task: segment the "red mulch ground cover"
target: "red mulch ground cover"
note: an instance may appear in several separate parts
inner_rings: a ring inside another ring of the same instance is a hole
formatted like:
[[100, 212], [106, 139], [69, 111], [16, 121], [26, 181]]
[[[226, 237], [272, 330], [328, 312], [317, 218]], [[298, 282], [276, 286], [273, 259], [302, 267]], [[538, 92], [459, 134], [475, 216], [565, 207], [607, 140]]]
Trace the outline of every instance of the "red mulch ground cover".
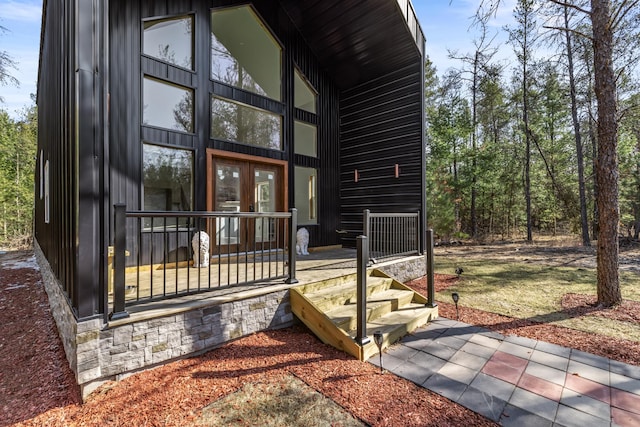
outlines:
[[[356, 417], [373, 426], [496, 426], [492, 422], [438, 395], [390, 374], [379, 375], [377, 367], [353, 359], [338, 351], [321, 343], [303, 327], [259, 333], [235, 341], [198, 357], [178, 361], [134, 375], [117, 383], [107, 383], [82, 404], [53, 322], [40, 276], [29, 252], [0, 255], [3, 265], [8, 261], [21, 268], [2, 269], [0, 277], [0, 393], [2, 399], [0, 425], [57, 426], [127, 425], [180, 426], [196, 424], [203, 408], [212, 402], [234, 392], [249, 382], [265, 381], [291, 374], [336, 402]], [[617, 340], [520, 319], [515, 319], [461, 307], [461, 320], [503, 333], [525, 336], [579, 349], [640, 366], [640, 343], [624, 340]], [[436, 275], [437, 290], [445, 289], [457, 280], [456, 276]], [[440, 316], [455, 318], [455, 310], [452, 304], [439, 302]], [[410, 284], [424, 293], [426, 286], [423, 279]], [[260, 420], [251, 420], [246, 425], [260, 425]], [[579, 305], [566, 308], [577, 311]]]
[[[492, 422], [438, 395], [391, 374], [380, 375], [376, 366], [355, 360], [335, 349], [323, 344], [303, 327], [259, 333], [235, 341], [201, 356], [178, 361], [134, 375], [119, 382], [106, 384], [82, 404], [53, 322], [40, 276], [30, 260], [26, 268], [2, 269], [0, 279], [0, 323], [3, 329], [0, 348], [0, 395], [2, 399], [2, 413], [0, 425], [37, 426], [186, 426], [196, 424], [203, 408], [212, 402], [239, 390], [244, 384], [278, 378], [291, 374], [339, 404], [353, 415], [371, 426], [496, 426]], [[0, 256], [3, 266], [8, 261], [23, 262], [32, 258], [30, 253], [12, 254], [13, 260], [8, 260], [8, 254]], [[260, 420], [249, 420], [246, 425], [260, 425]]]

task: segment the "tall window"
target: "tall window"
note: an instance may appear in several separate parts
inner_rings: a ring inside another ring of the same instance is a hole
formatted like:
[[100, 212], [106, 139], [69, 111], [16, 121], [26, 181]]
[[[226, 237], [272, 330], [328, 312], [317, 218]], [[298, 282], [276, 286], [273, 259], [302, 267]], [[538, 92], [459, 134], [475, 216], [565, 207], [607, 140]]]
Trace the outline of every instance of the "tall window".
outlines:
[[295, 168], [295, 205], [298, 212], [298, 224], [303, 225], [317, 224], [317, 169], [297, 166]]
[[211, 14], [211, 78], [242, 89], [277, 100], [281, 100], [281, 48], [274, 38], [249, 6], [236, 7], [214, 10]]
[[[155, 210], [162, 211], [191, 211], [193, 206], [193, 152], [189, 150], [177, 149], [148, 144], [143, 144], [143, 209], [149, 211]], [[168, 219], [167, 225], [176, 225], [175, 219]], [[150, 227], [149, 223], [145, 221], [145, 227]], [[159, 226], [163, 224], [154, 224]]]
[[315, 91], [303, 76], [298, 69], [295, 70], [294, 87], [294, 107], [316, 114], [317, 95]]
[[193, 70], [194, 66], [194, 59], [193, 49], [194, 43], [193, 20], [193, 16], [181, 16], [171, 18], [151, 20], [143, 22], [144, 31], [143, 34], [143, 52], [144, 54], [169, 63], [178, 66]]
[[143, 124], [177, 130], [192, 133], [194, 128], [193, 121], [193, 106], [194, 92], [192, 89], [159, 80], [145, 76], [143, 86]]

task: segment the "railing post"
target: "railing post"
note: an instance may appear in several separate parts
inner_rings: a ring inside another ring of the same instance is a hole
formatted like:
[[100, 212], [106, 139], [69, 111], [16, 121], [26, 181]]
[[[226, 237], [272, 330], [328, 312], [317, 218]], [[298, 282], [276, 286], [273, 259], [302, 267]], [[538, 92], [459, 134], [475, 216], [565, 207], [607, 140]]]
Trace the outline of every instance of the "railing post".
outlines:
[[363, 209], [363, 235], [368, 238], [370, 237], [370, 211], [369, 209], [365, 209], [364, 211]]
[[426, 245], [427, 245], [425, 253], [426, 274], [427, 286], [427, 307], [437, 307], [437, 304], [435, 302], [435, 292], [434, 269], [434, 234], [433, 229], [427, 229], [426, 232]]
[[418, 255], [425, 252], [425, 246], [421, 240], [422, 236], [421, 227], [420, 215], [420, 211], [418, 211], [417, 210], [415, 219], [416, 235], [415, 234], [416, 241], [415, 243], [416, 251]]
[[366, 261], [367, 265], [370, 265], [370, 260], [369, 258], [371, 250], [371, 243], [373, 240], [371, 234], [371, 217], [369, 208], [368, 209], [363, 210], [363, 234], [367, 239], [367, 256]]
[[126, 230], [126, 205], [120, 203], [114, 205], [114, 260], [113, 264], [114, 272], [114, 278], [113, 311], [108, 318], [111, 320], [116, 320], [130, 317], [125, 308], [125, 264]]
[[363, 235], [357, 237], [357, 314], [357, 329], [356, 342], [362, 346], [370, 342], [370, 340], [366, 335], [366, 302], [367, 294], [366, 273], [369, 249], [367, 236], [361, 236]]
[[289, 277], [284, 282], [288, 284], [293, 284], [298, 283], [298, 281], [295, 276], [296, 276], [296, 263], [297, 225], [297, 208], [291, 208], [290, 211], [291, 215], [290, 224], [288, 260], [289, 268]]

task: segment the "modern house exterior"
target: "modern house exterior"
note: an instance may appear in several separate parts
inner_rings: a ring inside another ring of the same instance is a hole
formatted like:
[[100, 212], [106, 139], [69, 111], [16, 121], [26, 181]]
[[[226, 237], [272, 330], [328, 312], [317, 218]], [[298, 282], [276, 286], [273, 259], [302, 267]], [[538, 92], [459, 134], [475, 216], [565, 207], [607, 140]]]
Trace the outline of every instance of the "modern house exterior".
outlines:
[[[148, 297], [155, 302], [180, 294], [177, 272], [173, 291], [167, 292], [167, 262], [193, 270], [192, 235], [204, 229], [210, 238], [209, 255], [230, 266], [232, 262], [267, 252], [281, 262], [282, 274], [272, 274], [264, 280], [291, 276], [291, 264], [283, 256], [294, 251], [292, 237], [300, 226], [308, 230], [311, 247], [353, 247], [363, 230], [362, 211], [417, 213], [416, 229], [425, 231], [423, 67], [425, 40], [409, 0], [184, 0], [146, 1], [102, 0], [92, 1], [44, 0], [38, 89], [39, 141], [36, 176], [35, 247], [45, 275], [51, 304], [69, 361], [83, 387], [139, 369], [214, 347], [224, 341], [262, 328], [286, 326], [292, 322], [286, 285], [277, 289], [273, 300], [254, 292], [219, 304], [177, 309], [157, 316], [139, 314], [136, 322], [114, 316], [118, 288], [114, 294], [113, 261], [123, 269], [164, 263], [164, 288], [156, 295], [153, 282]], [[129, 213], [124, 229], [126, 248], [114, 248], [117, 232], [116, 204]], [[209, 322], [227, 317], [243, 325], [213, 330]], [[234, 312], [243, 304], [261, 311], [248, 327], [245, 311]], [[239, 279], [233, 284], [260, 283], [261, 277]], [[194, 329], [190, 335], [176, 332], [175, 324]], [[138, 313], [145, 297], [137, 290]], [[424, 238], [417, 238], [418, 251], [424, 250]]]

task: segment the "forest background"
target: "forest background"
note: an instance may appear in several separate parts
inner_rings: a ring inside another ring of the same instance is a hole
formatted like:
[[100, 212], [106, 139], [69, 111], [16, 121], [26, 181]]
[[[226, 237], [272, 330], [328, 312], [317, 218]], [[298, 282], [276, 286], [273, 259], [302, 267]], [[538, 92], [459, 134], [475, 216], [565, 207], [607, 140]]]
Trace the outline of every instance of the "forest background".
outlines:
[[[598, 230], [596, 165], [598, 156], [597, 112], [592, 21], [582, 8], [589, 6], [589, 1], [574, 1], [571, 8], [554, 1], [518, 0], [513, 11], [514, 24], [500, 29], [489, 28], [483, 19], [474, 20], [480, 34], [470, 52], [449, 52], [457, 65], [439, 74], [427, 57], [425, 69], [428, 215], [429, 225], [443, 241], [465, 238], [485, 239], [531, 239], [534, 233], [560, 234], [575, 233], [582, 237], [583, 244], [590, 245]], [[612, 2], [615, 22], [613, 61], [616, 76], [619, 176], [620, 236], [637, 240], [640, 228], [640, 81], [638, 64], [640, 49], [640, 1], [617, 0]], [[33, 177], [37, 145], [37, 111], [34, 103], [15, 118], [0, 108], [0, 248], [17, 248], [30, 245], [34, 189]], [[13, 85], [19, 83], [11, 76], [16, 64], [6, 52], [0, 51], [0, 85]], [[497, 59], [498, 49], [512, 49], [515, 61], [508, 63]], [[498, 46], [495, 41], [507, 34], [507, 46]]]

